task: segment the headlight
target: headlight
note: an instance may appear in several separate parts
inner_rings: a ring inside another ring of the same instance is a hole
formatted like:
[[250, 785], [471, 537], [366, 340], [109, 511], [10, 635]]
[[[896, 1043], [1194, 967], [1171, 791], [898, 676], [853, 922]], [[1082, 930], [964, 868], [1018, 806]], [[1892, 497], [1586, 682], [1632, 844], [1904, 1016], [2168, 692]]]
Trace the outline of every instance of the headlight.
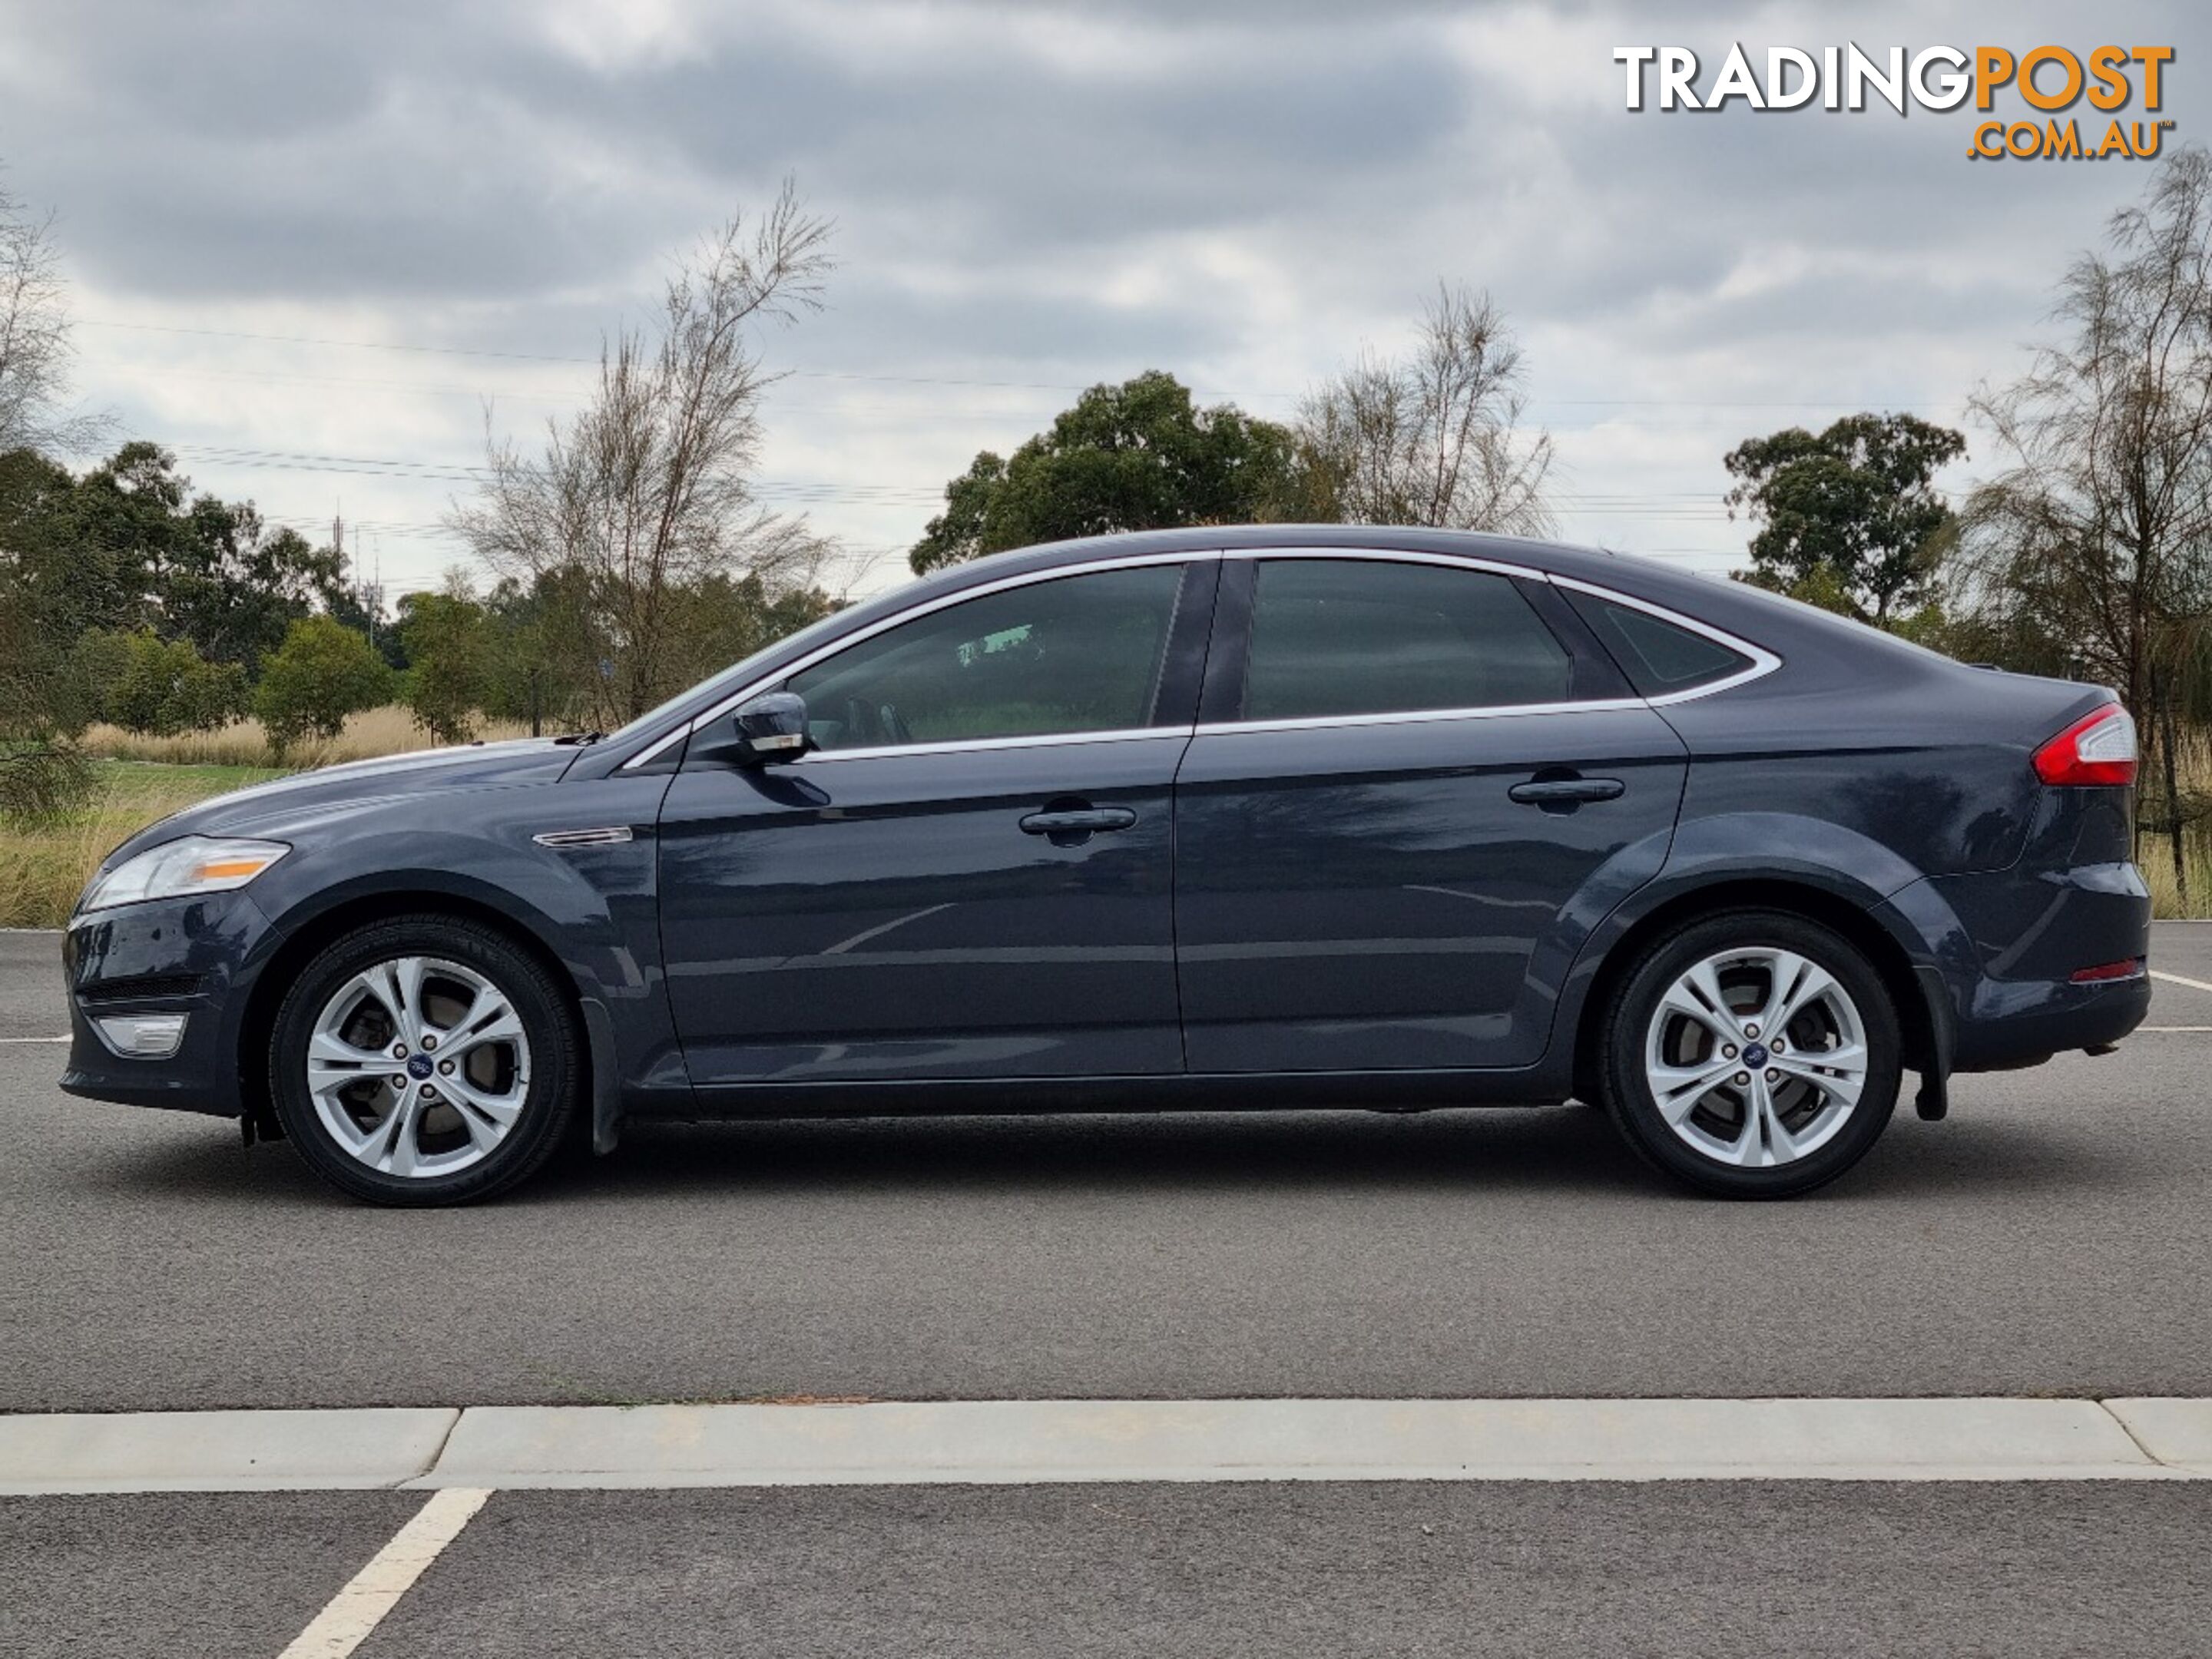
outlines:
[[292, 850], [287, 844], [274, 842], [189, 836], [160, 845], [131, 858], [94, 880], [80, 902], [79, 911], [86, 912], [131, 903], [230, 890], [244, 886]]

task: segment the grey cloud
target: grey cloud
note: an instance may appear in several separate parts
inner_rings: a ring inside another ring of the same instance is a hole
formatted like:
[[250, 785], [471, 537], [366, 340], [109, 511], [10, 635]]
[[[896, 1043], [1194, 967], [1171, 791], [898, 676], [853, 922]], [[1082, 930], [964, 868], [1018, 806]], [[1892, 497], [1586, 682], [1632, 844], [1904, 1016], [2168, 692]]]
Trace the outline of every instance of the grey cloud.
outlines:
[[[1970, 116], [1631, 114], [1621, 109], [1611, 41], [1679, 41], [1717, 60], [1729, 44], [2075, 40], [2109, 27], [2052, 0], [1992, 12], [1984, 4], [1460, 4], [1338, 5], [1318, 0], [1136, 0], [1054, 8], [1073, 37], [1102, 43], [1095, 63], [997, 41], [988, 9], [916, 9], [902, 28], [958, 28], [961, 49], [888, 58], [866, 8], [714, 11], [673, 50], [582, 61], [556, 42], [536, 4], [180, 7], [159, 0], [6, 6], [12, 51], [0, 64], [0, 147], [15, 191], [58, 207], [72, 266], [99, 291], [185, 316], [281, 301], [288, 331], [385, 334], [501, 350], [590, 356], [602, 333], [646, 309], [666, 254], [789, 173], [841, 225], [831, 313], [764, 343], [772, 361], [873, 374], [1079, 383], [1158, 365], [1233, 393], [1298, 387], [1364, 341], [1392, 346], [1437, 276], [1487, 284], [1525, 332], [1538, 399], [1635, 394], [1832, 395], [1881, 381], [1933, 398], [1956, 396], [1962, 362], [2001, 378], [2043, 313], [2051, 281], [2149, 173], [2129, 163], [1968, 163]], [[873, 428], [868, 474], [942, 479], [948, 449], [1017, 441], [1054, 398], [1006, 394], [1006, 429], [927, 430], [929, 393], [885, 391], [916, 406], [914, 428]], [[2208, 32], [2197, 9], [2142, 7], [2124, 33], [2179, 47], [2169, 107], [2193, 138]], [[858, 394], [798, 381], [779, 400], [826, 410]], [[520, 375], [489, 362], [435, 372], [495, 388]], [[833, 416], [806, 416], [809, 453], [832, 451]], [[995, 13], [1011, 38], [1040, 8], [1011, 3]], [[1604, 463], [1582, 459], [1577, 488], [1605, 488]]]

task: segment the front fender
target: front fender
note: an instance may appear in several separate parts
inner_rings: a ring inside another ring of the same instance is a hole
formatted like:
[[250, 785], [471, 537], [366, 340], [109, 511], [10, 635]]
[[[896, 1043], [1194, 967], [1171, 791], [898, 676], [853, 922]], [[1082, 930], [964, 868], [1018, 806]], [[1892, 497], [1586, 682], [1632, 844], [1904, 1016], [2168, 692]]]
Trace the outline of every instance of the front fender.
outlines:
[[[300, 838], [295, 851], [254, 884], [253, 897], [276, 936], [260, 954], [265, 962], [340, 916], [441, 899], [501, 917], [538, 942], [567, 974], [580, 1006], [592, 1083], [594, 1146], [608, 1150], [627, 1106], [689, 1111], [689, 1085], [671, 1019], [659, 945], [655, 827], [665, 778], [594, 781], [582, 785], [439, 801], [440, 822], [421, 822], [432, 805], [423, 799], [383, 808], [350, 822], [343, 836]], [[550, 848], [532, 839], [539, 833], [589, 827], [629, 829], [628, 842]]]

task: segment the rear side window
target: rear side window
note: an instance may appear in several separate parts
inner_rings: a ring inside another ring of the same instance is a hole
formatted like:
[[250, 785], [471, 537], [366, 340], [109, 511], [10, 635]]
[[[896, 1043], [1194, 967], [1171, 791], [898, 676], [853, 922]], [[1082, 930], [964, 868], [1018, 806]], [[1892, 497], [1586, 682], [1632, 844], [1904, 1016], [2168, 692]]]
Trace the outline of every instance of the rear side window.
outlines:
[[1714, 640], [1635, 607], [1568, 589], [1568, 596], [1620, 664], [1638, 694], [1648, 697], [1686, 690], [1721, 679], [1754, 665], [1751, 659]]
[[1436, 565], [1366, 560], [1277, 559], [1258, 565], [1243, 718], [1266, 720], [1554, 702], [1570, 696], [1572, 660], [1509, 578], [1492, 574]]

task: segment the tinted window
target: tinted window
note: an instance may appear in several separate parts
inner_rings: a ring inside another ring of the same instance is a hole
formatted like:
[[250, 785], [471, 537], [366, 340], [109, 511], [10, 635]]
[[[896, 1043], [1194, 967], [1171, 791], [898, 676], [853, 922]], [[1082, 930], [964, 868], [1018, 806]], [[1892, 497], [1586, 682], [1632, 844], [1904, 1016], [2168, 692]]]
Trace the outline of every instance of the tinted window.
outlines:
[[1259, 565], [1243, 715], [1248, 720], [1275, 720], [1559, 702], [1570, 696], [1571, 659], [1508, 577], [1435, 565], [1365, 560], [1265, 560]]
[[1651, 696], [1693, 688], [1753, 666], [1751, 659], [1728, 647], [1634, 607], [1571, 592], [1570, 597], [1617, 659], [1640, 696]]
[[1160, 668], [1182, 577], [1181, 565], [1154, 565], [1036, 582], [960, 603], [890, 629], [791, 678], [786, 687], [806, 699], [813, 741], [823, 749], [1064, 733], [1141, 727], [1151, 724]]

